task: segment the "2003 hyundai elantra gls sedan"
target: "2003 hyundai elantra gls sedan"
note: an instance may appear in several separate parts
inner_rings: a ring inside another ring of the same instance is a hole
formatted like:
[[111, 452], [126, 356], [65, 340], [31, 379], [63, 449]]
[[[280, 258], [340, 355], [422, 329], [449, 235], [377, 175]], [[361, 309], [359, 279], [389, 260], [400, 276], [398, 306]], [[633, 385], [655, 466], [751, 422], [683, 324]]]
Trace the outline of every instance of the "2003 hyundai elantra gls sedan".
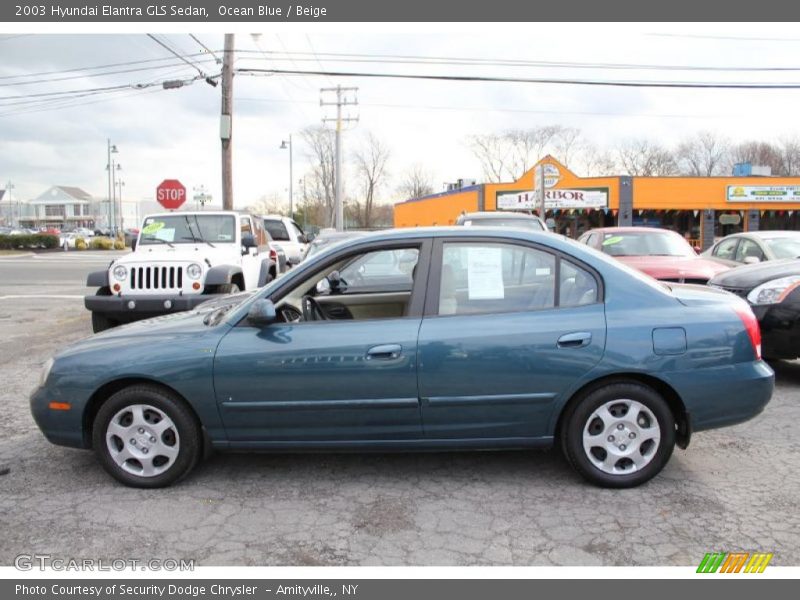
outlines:
[[631, 487], [649, 480], [666, 465], [676, 444], [685, 449], [693, 432], [739, 423], [760, 413], [771, 397], [775, 374], [761, 359], [759, 326], [745, 300], [707, 287], [662, 284], [586, 246], [551, 234], [512, 229], [453, 228], [393, 230], [357, 238], [330, 248], [240, 302], [219, 302], [215, 308], [159, 317], [94, 335], [60, 352], [45, 367], [30, 404], [36, 421], [51, 443], [94, 450], [105, 469], [118, 480], [132, 486], [160, 488], [190, 473], [207, 447], [222, 450], [292, 451], [501, 449], [560, 446], [573, 467], [590, 482], [607, 487]]

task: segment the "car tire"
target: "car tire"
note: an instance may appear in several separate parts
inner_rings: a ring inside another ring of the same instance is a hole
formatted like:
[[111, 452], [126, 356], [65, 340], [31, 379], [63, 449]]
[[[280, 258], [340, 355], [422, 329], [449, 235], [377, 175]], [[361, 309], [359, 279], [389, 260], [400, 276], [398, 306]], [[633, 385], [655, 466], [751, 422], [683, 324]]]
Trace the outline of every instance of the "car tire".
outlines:
[[103, 314], [92, 311], [91, 316], [92, 328], [94, 333], [98, 333], [115, 327], [120, 324], [115, 320], [110, 318]]
[[576, 471], [590, 482], [601, 487], [626, 488], [638, 486], [658, 474], [668, 462], [674, 449], [676, 433], [674, 417], [666, 401], [653, 389], [643, 384], [631, 382], [613, 382], [591, 390], [569, 406], [562, 421], [561, 434], [562, 449], [567, 460]]
[[237, 283], [230, 283], [228, 284], [224, 284], [217, 286], [217, 293], [222, 294], [228, 294], [237, 293], [241, 291]]
[[100, 408], [94, 420], [92, 438], [94, 450], [103, 468], [113, 477], [125, 485], [141, 488], [157, 488], [169, 486], [186, 476], [196, 465], [202, 454], [202, 436], [199, 424], [191, 409], [180, 399], [160, 387], [149, 385], [135, 385], [114, 393]]

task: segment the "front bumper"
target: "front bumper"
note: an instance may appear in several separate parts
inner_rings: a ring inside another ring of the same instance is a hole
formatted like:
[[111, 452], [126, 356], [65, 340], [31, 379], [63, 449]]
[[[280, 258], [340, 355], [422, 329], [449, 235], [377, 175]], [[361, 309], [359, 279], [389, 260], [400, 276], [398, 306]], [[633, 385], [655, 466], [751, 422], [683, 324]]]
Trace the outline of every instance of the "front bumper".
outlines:
[[202, 303], [211, 299], [220, 298], [220, 294], [167, 295], [111, 296], [85, 296], [84, 301], [85, 306], [88, 310], [102, 314], [121, 322], [131, 322], [151, 317], [190, 310]]
[[[88, 448], [91, 444], [84, 434], [83, 420], [83, 413], [84, 403], [77, 403], [61, 397], [56, 393], [44, 387], [39, 387], [32, 392], [30, 399], [30, 409], [35, 422], [45, 436], [47, 440], [54, 444], [77, 448]], [[49, 403], [54, 400], [60, 402], [70, 402], [73, 408], [65, 411], [49, 409]]]
[[752, 307], [761, 327], [762, 343], [762, 352], [765, 357], [775, 359], [794, 359], [800, 357], [800, 305], [786, 301], [779, 304]]

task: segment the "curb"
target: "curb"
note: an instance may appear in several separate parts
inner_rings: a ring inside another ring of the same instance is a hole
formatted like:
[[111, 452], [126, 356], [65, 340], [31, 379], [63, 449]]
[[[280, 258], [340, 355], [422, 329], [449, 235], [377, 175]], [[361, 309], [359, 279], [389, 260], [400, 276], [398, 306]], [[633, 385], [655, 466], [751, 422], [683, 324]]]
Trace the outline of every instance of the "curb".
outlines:
[[26, 258], [35, 256], [35, 253], [30, 252], [32, 253], [17, 254], [7, 255], [0, 255], [0, 260], [6, 259], [21, 258]]

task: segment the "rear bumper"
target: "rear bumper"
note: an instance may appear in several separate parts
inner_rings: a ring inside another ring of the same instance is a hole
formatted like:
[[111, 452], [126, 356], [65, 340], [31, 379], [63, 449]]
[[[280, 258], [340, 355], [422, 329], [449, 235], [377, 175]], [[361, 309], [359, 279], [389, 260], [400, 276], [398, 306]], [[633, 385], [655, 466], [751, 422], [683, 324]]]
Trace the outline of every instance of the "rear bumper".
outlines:
[[208, 300], [220, 297], [220, 294], [201, 294], [177, 296], [177, 295], [165, 295], [129, 296], [85, 296], [84, 301], [85, 307], [90, 311], [100, 313], [121, 322], [128, 322], [161, 315], [190, 310]]
[[684, 371], [667, 377], [667, 381], [680, 395], [691, 418], [691, 428], [693, 432], [733, 425], [749, 420], [762, 412], [771, 398], [774, 387], [774, 372], [764, 360], [745, 363], [739, 363], [722, 367], [695, 370], [688, 374]]

